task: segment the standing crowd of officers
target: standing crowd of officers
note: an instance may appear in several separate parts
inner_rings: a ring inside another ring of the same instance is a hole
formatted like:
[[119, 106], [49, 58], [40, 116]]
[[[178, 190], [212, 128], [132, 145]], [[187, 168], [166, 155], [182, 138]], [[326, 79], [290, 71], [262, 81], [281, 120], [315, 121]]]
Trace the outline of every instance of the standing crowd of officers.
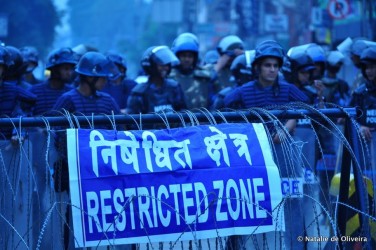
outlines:
[[[359, 70], [356, 81], [350, 84], [337, 76], [347, 56], [337, 50], [327, 51], [315, 43], [311, 43], [292, 47], [286, 52], [278, 42], [273, 40], [263, 41], [252, 50], [245, 48], [242, 39], [234, 35], [225, 36], [220, 40], [216, 49], [208, 52], [204, 57], [200, 56], [199, 39], [193, 33], [182, 33], [176, 37], [170, 46], [163, 45], [150, 47], [145, 50], [140, 61], [143, 76], [141, 81], [126, 78], [127, 66], [124, 56], [112, 51], [105, 53], [94, 51], [79, 54], [70, 48], [60, 48], [51, 52], [47, 59], [46, 68], [49, 72], [47, 79], [41, 81], [34, 78], [33, 71], [38, 65], [38, 52], [32, 47], [17, 48], [12, 46], [0, 46], [0, 117], [37, 116], [50, 116], [63, 115], [67, 112], [82, 115], [90, 116], [94, 114], [143, 114], [162, 111], [166, 112], [201, 109], [211, 110], [261, 108], [285, 105], [294, 102], [301, 102], [317, 108], [334, 107], [359, 107], [363, 114], [357, 120], [363, 137], [370, 143], [376, 127], [376, 42], [363, 39], [354, 39], [351, 46], [350, 55], [353, 66]], [[324, 157], [336, 157], [336, 148], [329, 132], [325, 130], [318, 133]], [[298, 128], [311, 127], [309, 120], [284, 120], [285, 130], [293, 135]], [[1, 129], [0, 133], [3, 139], [20, 140], [21, 136], [16, 129]], [[280, 140], [277, 133], [272, 135], [274, 142], [278, 144]], [[282, 176], [288, 175], [288, 169], [280, 168]], [[370, 152], [372, 161], [371, 165], [375, 163], [375, 152]], [[334, 166], [327, 166], [328, 169], [334, 170]], [[368, 169], [376, 169], [374, 164]]]
[[[19, 49], [12, 46], [0, 46], [0, 116], [5, 117], [32, 116], [48, 116], [66, 112], [84, 115], [101, 114], [138, 114], [172, 110], [176, 111], [201, 109], [220, 110], [225, 108], [238, 109], [286, 104], [292, 102], [303, 102], [321, 109], [328, 103], [342, 107], [360, 107], [364, 114], [358, 119], [363, 136], [370, 142], [375, 126], [375, 82], [376, 42], [356, 38], [352, 43], [350, 51], [353, 64], [359, 71], [356, 81], [350, 84], [337, 76], [345, 60], [345, 55], [338, 50], [326, 51], [319, 45], [311, 43], [293, 47], [286, 52], [278, 42], [271, 40], [262, 42], [253, 50], [245, 50], [243, 41], [236, 35], [224, 36], [219, 42], [216, 50], [210, 51], [202, 58], [200, 54], [199, 39], [192, 33], [182, 33], [175, 38], [170, 47], [164, 45], [147, 48], [141, 57], [143, 80], [138, 82], [126, 78], [127, 66], [124, 58], [118, 53], [111, 51], [104, 53], [93, 51], [79, 54], [70, 48], [60, 48], [50, 53], [45, 67], [49, 74], [47, 79], [40, 81], [34, 77], [33, 71], [38, 65], [38, 53], [35, 48], [28, 46]], [[19, 138], [16, 130], [10, 131], [2, 129], [0, 132], [3, 139]], [[286, 121], [286, 127], [289, 132], [294, 132], [297, 121]]]
[[[0, 46], [1, 115], [5, 117], [16, 117], [20, 115], [37, 116], [42, 115], [47, 116], [62, 109], [72, 112], [79, 112], [85, 115], [96, 113], [118, 114], [122, 113], [135, 114], [156, 112], [171, 109], [176, 111], [204, 108], [210, 110], [217, 110], [225, 108], [247, 108], [283, 104], [294, 101], [299, 101], [316, 105], [320, 102], [334, 103], [342, 107], [357, 105], [364, 109], [371, 109], [370, 104], [360, 103], [359, 94], [372, 95], [373, 84], [374, 80], [372, 71], [375, 60], [375, 42], [359, 39], [352, 43], [351, 58], [360, 73], [356, 83], [350, 84], [336, 76], [345, 60], [345, 55], [338, 50], [326, 51], [315, 42], [290, 48], [287, 52], [275, 41], [269, 40], [261, 43], [253, 50], [245, 50], [243, 41], [235, 35], [226, 36], [220, 40], [215, 51], [209, 51], [205, 57], [200, 57], [199, 39], [193, 33], [181, 33], [173, 42], [171, 46], [153, 46], [145, 50], [140, 62], [144, 79], [141, 83], [126, 78], [127, 65], [123, 56], [115, 52], [102, 53], [95, 51], [87, 52], [81, 55], [67, 47], [58, 49], [49, 54], [45, 68], [49, 71], [48, 78], [42, 81], [35, 78], [32, 72], [39, 65], [38, 52], [32, 47], [27, 46], [19, 49], [12, 46]], [[368, 139], [373, 126], [366, 126], [370, 129], [364, 129], [364, 134]], [[371, 125], [360, 121], [361, 126]]]

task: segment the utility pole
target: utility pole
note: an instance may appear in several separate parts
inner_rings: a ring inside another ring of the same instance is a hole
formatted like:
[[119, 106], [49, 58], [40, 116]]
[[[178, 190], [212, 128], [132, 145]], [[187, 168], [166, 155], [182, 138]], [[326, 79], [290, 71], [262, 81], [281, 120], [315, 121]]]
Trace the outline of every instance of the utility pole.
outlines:
[[367, 5], [369, 5], [365, 8], [368, 9], [368, 17], [370, 28], [370, 37], [374, 42], [376, 39], [376, 31], [375, 33], [376, 25], [376, 21], [374, 19], [374, 11], [376, 11], [376, 2], [375, 4], [374, 0], [367, 0]]
[[193, 32], [194, 27], [197, 21], [197, 1], [193, 0], [183, 0], [183, 9], [182, 7], [183, 15], [183, 27], [186, 32]]

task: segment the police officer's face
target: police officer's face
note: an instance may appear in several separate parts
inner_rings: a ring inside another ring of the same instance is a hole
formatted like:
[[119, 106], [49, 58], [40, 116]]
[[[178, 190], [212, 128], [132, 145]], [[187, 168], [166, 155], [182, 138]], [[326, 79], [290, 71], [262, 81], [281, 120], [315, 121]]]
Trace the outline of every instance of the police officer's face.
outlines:
[[367, 66], [366, 64], [365, 73], [366, 75], [368, 80], [373, 82], [376, 83], [376, 64], [368, 64]]
[[320, 63], [315, 63], [314, 66], [315, 64], [315, 68], [313, 72], [313, 75], [315, 79], [321, 78], [323, 74], [324, 68], [324, 66]]
[[279, 63], [277, 59], [276, 58], [268, 57], [263, 60], [262, 61], [260, 65], [260, 76], [259, 74], [260, 80], [267, 82], [273, 82], [277, 79], [278, 75], [279, 67]]
[[178, 57], [180, 62], [180, 66], [184, 69], [189, 69], [193, 67], [194, 59], [195, 61], [195, 54], [192, 52], [189, 51], [179, 52]]
[[159, 73], [159, 76], [163, 78], [166, 78], [168, 76], [170, 69], [171, 65], [170, 67], [170, 64], [167, 64], [163, 65], [157, 65], [157, 69]]
[[311, 72], [309, 71], [304, 71], [302, 70], [298, 72], [298, 79], [299, 83], [304, 84], [308, 84], [310, 79]]
[[72, 79], [74, 71], [74, 65], [72, 64], [62, 64], [60, 65], [59, 66], [59, 71], [60, 77], [63, 82], [70, 82], [74, 79]]

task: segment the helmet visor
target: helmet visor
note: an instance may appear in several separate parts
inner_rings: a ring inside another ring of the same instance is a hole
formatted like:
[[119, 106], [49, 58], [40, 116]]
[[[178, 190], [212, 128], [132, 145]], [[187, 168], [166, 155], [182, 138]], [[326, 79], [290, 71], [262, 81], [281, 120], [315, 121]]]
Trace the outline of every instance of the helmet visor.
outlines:
[[287, 56], [292, 57], [296, 56], [298, 54], [307, 54], [307, 51], [308, 45], [299, 45], [301, 46], [296, 46], [289, 49], [287, 53]]
[[317, 68], [313, 65], [305, 65], [301, 67], [300, 66], [299, 71], [306, 72], [312, 71], [316, 69]]
[[152, 51], [153, 54], [152, 57], [153, 60], [156, 64], [161, 65], [171, 64], [171, 66], [176, 66], [179, 64], [179, 60], [171, 50], [166, 46], [159, 46], [155, 48]]

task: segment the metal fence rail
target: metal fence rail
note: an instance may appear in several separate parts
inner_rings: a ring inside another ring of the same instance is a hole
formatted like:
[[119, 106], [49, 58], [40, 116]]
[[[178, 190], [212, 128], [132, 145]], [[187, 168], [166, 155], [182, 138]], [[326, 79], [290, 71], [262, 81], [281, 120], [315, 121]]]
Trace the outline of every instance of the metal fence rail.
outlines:
[[97, 125], [110, 124], [110, 122], [115, 122], [118, 124], [132, 125], [141, 121], [144, 124], [152, 124], [159, 123], [163, 120], [173, 123], [185, 121], [186, 122], [192, 121], [193, 118], [199, 122], [211, 122], [210, 118], [222, 123], [225, 120], [229, 122], [244, 122], [246, 118], [252, 120], [268, 119], [272, 116], [278, 119], [294, 119], [307, 117], [316, 119], [324, 117], [335, 118], [347, 118], [356, 117], [358, 110], [355, 108], [345, 108], [341, 109], [337, 108], [329, 108], [316, 111], [306, 110], [307, 109], [291, 110], [268, 110], [264, 113], [258, 112], [256, 113], [257, 110], [232, 111], [210, 112], [206, 110], [202, 110], [194, 112], [189, 111], [178, 113], [166, 113], [133, 115], [103, 115], [87, 116], [68, 114], [65, 116], [31, 117], [9, 118], [0, 118], [0, 128], [17, 128], [21, 125], [25, 127], [45, 127], [46, 125], [53, 126], [69, 126], [72, 124], [85, 124], [93, 122]]

